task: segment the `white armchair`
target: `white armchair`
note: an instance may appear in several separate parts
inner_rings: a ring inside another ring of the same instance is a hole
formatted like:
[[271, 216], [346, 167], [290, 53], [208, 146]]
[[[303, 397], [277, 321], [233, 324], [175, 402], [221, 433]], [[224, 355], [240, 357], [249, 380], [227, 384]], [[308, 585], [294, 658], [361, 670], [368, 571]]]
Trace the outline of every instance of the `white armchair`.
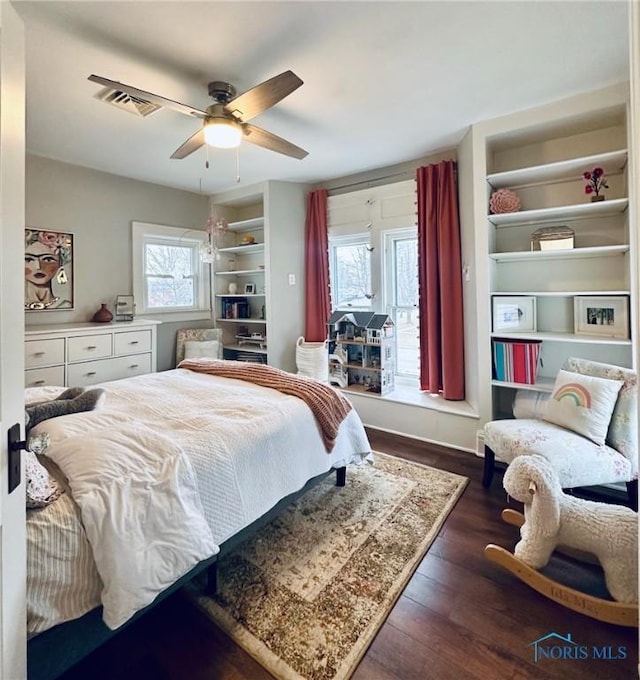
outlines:
[[564, 370], [573, 373], [616, 381], [623, 381], [609, 422], [604, 443], [598, 444], [587, 437], [548, 421], [536, 418], [499, 420], [488, 422], [484, 427], [485, 452], [483, 486], [489, 489], [493, 477], [495, 460], [509, 463], [521, 454], [539, 454], [548, 460], [558, 475], [562, 488], [570, 488], [620, 482], [626, 482], [631, 507], [637, 508], [638, 482], [637, 374], [633, 370], [577, 358], [568, 358], [563, 366]]

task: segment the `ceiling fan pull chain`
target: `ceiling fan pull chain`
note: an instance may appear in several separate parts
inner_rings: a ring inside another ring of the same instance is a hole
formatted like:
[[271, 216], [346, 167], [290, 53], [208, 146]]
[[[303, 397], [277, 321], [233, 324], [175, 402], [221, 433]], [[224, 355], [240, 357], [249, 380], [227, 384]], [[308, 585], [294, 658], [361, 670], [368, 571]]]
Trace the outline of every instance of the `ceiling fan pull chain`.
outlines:
[[240, 164], [239, 151], [239, 147], [236, 147], [236, 183], [240, 183], [241, 179], [240, 174]]
[[209, 145], [205, 145], [206, 155], [205, 169], [209, 169], [210, 166], [209, 161]]

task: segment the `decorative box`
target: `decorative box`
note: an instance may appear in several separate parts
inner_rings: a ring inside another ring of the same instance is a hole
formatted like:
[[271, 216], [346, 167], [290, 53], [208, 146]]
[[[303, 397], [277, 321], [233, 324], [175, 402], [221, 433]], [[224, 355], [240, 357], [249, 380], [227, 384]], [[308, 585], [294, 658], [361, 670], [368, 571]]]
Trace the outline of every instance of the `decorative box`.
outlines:
[[566, 250], [574, 248], [574, 231], [565, 226], [542, 227], [531, 234], [531, 251], [550, 250]]

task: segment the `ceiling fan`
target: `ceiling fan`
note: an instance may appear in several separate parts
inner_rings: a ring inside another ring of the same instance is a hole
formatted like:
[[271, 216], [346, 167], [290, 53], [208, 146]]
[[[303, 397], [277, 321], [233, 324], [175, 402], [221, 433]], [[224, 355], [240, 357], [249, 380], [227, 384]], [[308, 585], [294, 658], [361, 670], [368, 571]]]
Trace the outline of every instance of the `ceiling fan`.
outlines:
[[184, 114], [203, 120], [203, 127], [189, 138], [171, 155], [171, 159], [182, 159], [206, 144], [222, 148], [238, 147], [242, 138], [258, 146], [301, 160], [308, 155], [307, 151], [276, 135], [247, 122], [279, 102], [303, 84], [302, 80], [292, 72], [288, 70], [236, 96], [236, 90], [231, 84], [221, 81], [213, 81], [208, 84], [208, 92], [215, 102], [203, 111], [198, 109], [131, 86], [96, 75], [89, 75], [88, 80], [113, 88], [130, 96], [172, 109]]

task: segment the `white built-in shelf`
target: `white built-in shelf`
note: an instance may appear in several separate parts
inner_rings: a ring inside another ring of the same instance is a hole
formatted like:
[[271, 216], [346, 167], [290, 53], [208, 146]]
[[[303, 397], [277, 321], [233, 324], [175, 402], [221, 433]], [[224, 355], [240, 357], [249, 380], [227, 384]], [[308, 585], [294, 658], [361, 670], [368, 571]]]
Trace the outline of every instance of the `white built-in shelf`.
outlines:
[[597, 246], [559, 250], [524, 251], [520, 251], [497, 253], [490, 253], [489, 257], [498, 262], [534, 260], [547, 260], [604, 257], [620, 255], [629, 252], [629, 245], [621, 245], [615, 245]]
[[216, 294], [215, 297], [218, 298], [246, 298], [257, 297], [264, 298], [266, 293], [244, 294], [240, 293], [232, 294], [227, 294], [223, 293], [221, 294]]
[[545, 208], [507, 213], [488, 215], [488, 219], [495, 227], [502, 227], [550, 222], [567, 221], [614, 215], [622, 213], [628, 208], [628, 198], [621, 198], [608, 200]]
[[546, 291], [492, 291], [491, 296], [523, 296], [546, 297], [565, 297], [588, 296], [607, 296], [630, 295], [630, 290], [578, 290]]
[[266, 355], [268, 352], [267, 348], [261, 348], [255, 345], [245, 344], [224, 344], [224, 349], [246, 352], [251, 352], [253, 353]]
[[216, 271], [215, 274], [217, 276], [232, 276], [254, 274], [264, 274], [264, 269], [249, 269], [247, 270], [221, 271]]
[[245, 254], [251, 253], [262, 252], [264, 251], [264, 243], [254, 243], [252, 244], [247, 244], [229, 247], [221, 248], [217, 250], [221, 253], [239, 253], [241, 252]]
[[492, 380], [491, 384], [496, 387], [513, 388], [539, 392], [552, 393], [555, 382], [555, 378], [537, 377], [535, 384], [528, 384], [496, 380]]
[[251, 231], [260, 229], [264, 227], [264, 217], [255, 218], [239, 221], [228, 223], [228, 230], [235, 232]]
[[491, 187], [495, 189], [508, 187], [516, 188], [537, 183], [562, 179], [582, 178], [582, 173], [595, 167], [602, 167], [606, 175], [616, 174], [623, 170], [627, 162], [627, 149], [615, 151], [582, 157], [509, 171], [494, 173], [487, 176], [487, 181]]
[[610, 337], [581, 335], [571, 333], [547, 332], [542, 331], [538, 332], [519, 332], [515, 333], [495, 332], [491, 332], [491, 337], [510, 340], [533, 340], [593, 344], [616, 345], [631, 346], [631, 340]]
[[266, 324], [266, 319], [250, 318], [218, 318], [215, 322], [222, 322], [241, 323], [262, 324]]

